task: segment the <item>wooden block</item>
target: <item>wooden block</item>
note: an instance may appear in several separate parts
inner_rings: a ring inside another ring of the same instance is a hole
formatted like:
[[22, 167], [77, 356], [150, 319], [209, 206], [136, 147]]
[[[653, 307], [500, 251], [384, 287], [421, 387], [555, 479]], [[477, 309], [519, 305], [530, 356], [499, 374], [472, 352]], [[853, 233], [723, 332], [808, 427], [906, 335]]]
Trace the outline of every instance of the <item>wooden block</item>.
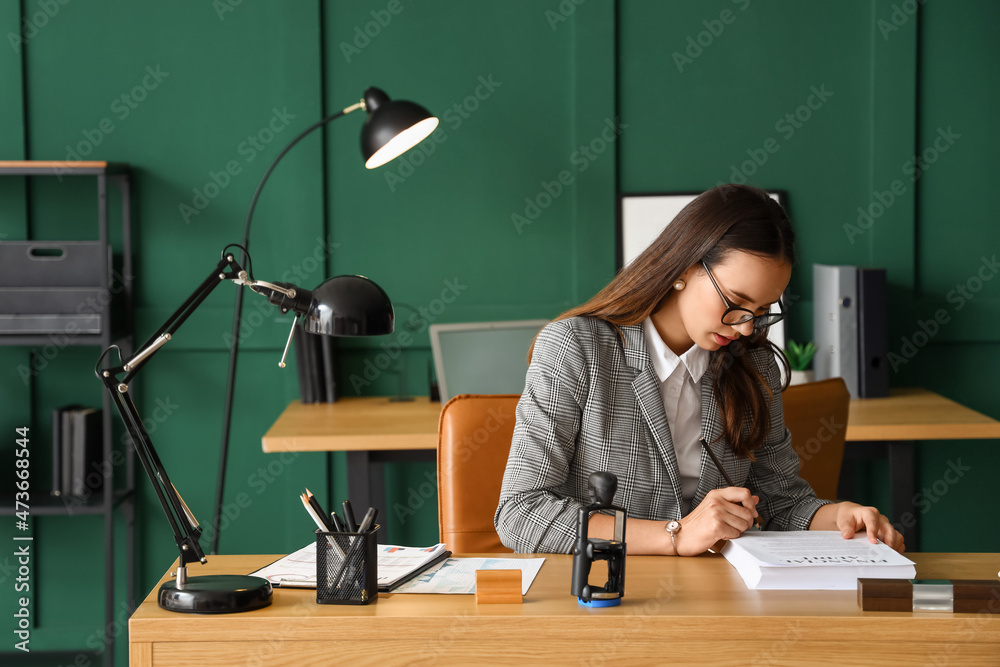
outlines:
[[521, 589], [522, 583], [521, 570], [476, 570], [476, 594], [477, 604], [521, 604], [523, 600]]
[[912, 611], [912, 585], [908, 579], [893, 579], [859, 578], [857, 590], [859, 607], [864, 611]]
[[954, 598], [957, 600], [978, 600], [989, 601], [993, 599], [1000, 600], [1000, 580], [950, 580], [954, 588]]
[[1000, 580], [951, 580], [954, 590], [954, 611], [968, 613], [983, 613], [1000, 614]]

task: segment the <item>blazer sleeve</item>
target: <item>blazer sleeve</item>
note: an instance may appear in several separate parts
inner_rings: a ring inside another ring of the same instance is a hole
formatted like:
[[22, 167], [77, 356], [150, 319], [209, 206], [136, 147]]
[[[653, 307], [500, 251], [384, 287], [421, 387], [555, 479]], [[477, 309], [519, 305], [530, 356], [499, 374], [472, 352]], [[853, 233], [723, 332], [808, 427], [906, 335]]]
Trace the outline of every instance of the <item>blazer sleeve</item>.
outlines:
[[756, 460], [751, 465], [748, 481], [749, 488], [761, 497], [759, 512], [764, 519], [764, 530], [807, 530], [812, 519], [818, 509], [831, 501], [818, 499], [810, 485], [799, 476], [799, 459], [791, 444], [791, 435], [785, 426], [781, 396], [781, 381], [776, 361], [770, 350], [761, 350], [756, 360], [774, 395], [770, 408], [771, 427], [764, 446], [755, 452]]
[[563, 320], [546, 325], [536, 340], [523, 394], [516, 408], [516, 422], [508, 462], [504, 474], [498, 507], [493, 520], [502, 544], [518, 553], [570, 553], [575, 541], [577, 515], [582, 503], [556, 490], [566, 488], [571, 463], [575, 455], [583, 405], [586, 397], [589, 381], [584, 354], [570, 322]]

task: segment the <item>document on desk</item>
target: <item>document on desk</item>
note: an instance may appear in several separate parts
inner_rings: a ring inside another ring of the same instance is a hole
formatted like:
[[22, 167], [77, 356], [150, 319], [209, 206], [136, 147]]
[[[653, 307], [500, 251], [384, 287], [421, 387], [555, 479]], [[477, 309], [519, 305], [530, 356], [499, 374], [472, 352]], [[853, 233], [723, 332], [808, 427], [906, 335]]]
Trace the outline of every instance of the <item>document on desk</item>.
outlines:
[[[379, 545], [377, 555], [378, 587], [382, 590], [388, 590], [434, 561], [442, 559], [450, 554], [443, 543], [430, 547], [409, 547], [393, 545]], [[251, 574], [268, 579], [274, 586], [316, 588], [316, 544], [314, 540], [302, 548]]]
[[857, 590], [857, 578], [890, 578], [913, 579], [916, 575], [914, 563], [881, 542], [870, 544], [866, 533], [860, 533], [851, 539], [844, 539], [838, 531], [748, 531], [739, 538], [727, 541], [721, 553], [737, 570], [749, 589], [796, 590]]
[[527, 594], [530, 586], [545, 560], [544, 557], [523, 559], [503, 558], [449, 558], [440, 564], [430, 569], [395, 589], [393, 593], [471, 594], [475, 594], [476, 578], [476, 571], [488, 569], [519, 569], [522, 573], [522, 595]]

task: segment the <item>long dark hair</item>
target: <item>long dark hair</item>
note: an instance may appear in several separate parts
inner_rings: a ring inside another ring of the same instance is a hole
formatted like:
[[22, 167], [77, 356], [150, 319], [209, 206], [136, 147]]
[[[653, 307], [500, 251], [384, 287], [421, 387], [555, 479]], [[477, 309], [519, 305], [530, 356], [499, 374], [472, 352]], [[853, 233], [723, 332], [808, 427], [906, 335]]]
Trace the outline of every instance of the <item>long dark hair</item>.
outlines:
[[[703, 261], [710, 267], [722, 261], [728, 252], [740, 251], [795, 264], [794, 233], [783, 209], [764, 190], [744, 185], [723, 185], [703, 193], [686, 206], [648, 247], [601, 291], [585, 303], [561, 314], [556, 320], [579, 316], [589, 316], [605, 320], [616, 327], [641, 323], [654, 312], [669, 295], [674, 283], [685, 270]], [[713, 372], [713, 388], [723, 424], [723, 433], [738, 456], [754, 459], [754, 451], [763, 445], [770, 427], [770, 404], [774, 397], [768, 382], [748, 359], [750, 351], [760, 349], [769, 350], [783, 366], [788, 377], [788, 363], [780, 349], [768, 340], [765, 331], [755, 332], [711, 353], [709, 367]]]

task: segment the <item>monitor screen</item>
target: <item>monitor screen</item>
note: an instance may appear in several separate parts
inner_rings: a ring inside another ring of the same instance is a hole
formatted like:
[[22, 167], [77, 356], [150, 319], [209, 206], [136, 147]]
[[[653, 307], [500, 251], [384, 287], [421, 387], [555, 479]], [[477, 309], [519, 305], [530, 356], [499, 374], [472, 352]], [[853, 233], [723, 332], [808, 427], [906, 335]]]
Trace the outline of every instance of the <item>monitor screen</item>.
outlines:
[[460, 394], [519, 394], [523, 391], [527, 369], [527, 354], [534, 337], [550, 320], [523, 320], [518, 321], [441, 324], [430, 325], [429, 332], [442, 404]]

